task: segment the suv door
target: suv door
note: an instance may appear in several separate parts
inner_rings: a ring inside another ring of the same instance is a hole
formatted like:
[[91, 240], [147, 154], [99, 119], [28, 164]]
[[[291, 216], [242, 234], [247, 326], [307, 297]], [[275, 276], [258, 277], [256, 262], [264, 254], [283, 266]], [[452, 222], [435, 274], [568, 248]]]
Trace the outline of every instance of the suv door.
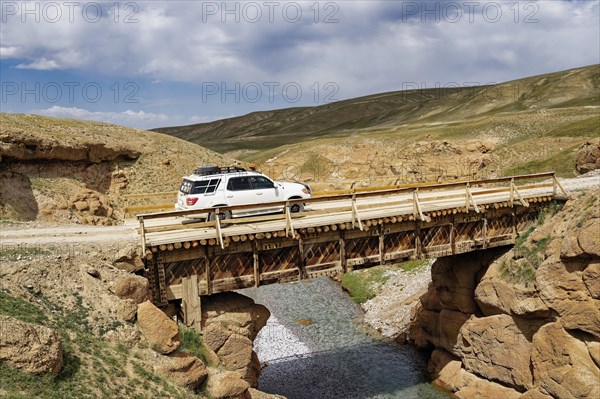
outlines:
[[[225, 197], [228, 205], [232, 206], [250, 204], [255, 204], [255, 193], [252, 187], [249, 176], [241, 176], [239, 177], [233, 177], [229, 178], [226, 188]], [[243, 213], [247, 212], [245, 210], [240, 212], [233, 212], [233, 214]]]

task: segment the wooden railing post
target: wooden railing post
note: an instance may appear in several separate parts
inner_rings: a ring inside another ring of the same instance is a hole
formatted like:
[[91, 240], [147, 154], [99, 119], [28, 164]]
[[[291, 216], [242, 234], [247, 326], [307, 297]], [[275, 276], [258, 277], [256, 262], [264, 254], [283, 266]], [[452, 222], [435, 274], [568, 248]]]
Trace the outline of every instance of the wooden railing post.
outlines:
[[224, 242], [221, 230], [220, 217], [220, 212], [219, 208], [215, 208], [215, 226], [217, 237], [217, 241], [220, 245], [221, 249], [224, 249]]
[[356, 200], [356, 194], [352, 194], [352, 227], [355, 228], [356, 223], [358, 223], [359, 228], [362, 232], [363, 228], [363, 227], [358, 210]]

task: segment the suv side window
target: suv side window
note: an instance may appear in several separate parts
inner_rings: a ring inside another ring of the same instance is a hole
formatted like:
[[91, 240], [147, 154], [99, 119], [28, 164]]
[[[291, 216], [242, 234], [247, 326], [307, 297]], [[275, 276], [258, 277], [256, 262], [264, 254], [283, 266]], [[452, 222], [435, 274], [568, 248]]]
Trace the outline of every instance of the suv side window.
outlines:
[[220, 182], [220, 179], [211, 179], [209, 180], [202, 180], [195, 183], [191, 193], [194, 194], [206, 194], [215, 192]]
[[249, 177], [234, 177], [229, 179], [227, 186], [227, 190], [230, 191], [236, 191], [251, 190], [252, 188]]
[[275, 187], [274, 183], [270, 180], [262, 176], [254, 176], [250, 178], [253, 189], [270, 189]]

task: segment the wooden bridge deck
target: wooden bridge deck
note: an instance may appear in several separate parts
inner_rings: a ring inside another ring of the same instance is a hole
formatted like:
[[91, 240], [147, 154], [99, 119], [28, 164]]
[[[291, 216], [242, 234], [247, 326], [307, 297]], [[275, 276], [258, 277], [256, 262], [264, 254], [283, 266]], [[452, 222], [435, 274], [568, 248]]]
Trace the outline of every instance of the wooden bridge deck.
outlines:
[[[180, 300], [184, 320], [188, 325], [200, 327], [200, 296], [268, 284], [294, 281], [321, 276], [339, 277], [343, 272], [357, 267], [409, 259], [434, 258], [494, 247], [514, 244], [516, 237], [535, 223], [541, 208], [550, 201], [566, 199], [568, 195], [552, 173], [489, 180], [406, 187], [388, 190], [346, 194], [279, 203], [287, 212], [280, 214], [210, 222], [189, 218], [204, 214], [206, 210], [139, 215], [142, 244], [147, 268], [146, 274], [151, 283], [154, 303], [161, 305]], [[288, 213], [289, 205], [295, 202], [306, 202], [306, 211], [298, 214]], [[221, 210], [240, 210], [249, 206], [221, 208]]]

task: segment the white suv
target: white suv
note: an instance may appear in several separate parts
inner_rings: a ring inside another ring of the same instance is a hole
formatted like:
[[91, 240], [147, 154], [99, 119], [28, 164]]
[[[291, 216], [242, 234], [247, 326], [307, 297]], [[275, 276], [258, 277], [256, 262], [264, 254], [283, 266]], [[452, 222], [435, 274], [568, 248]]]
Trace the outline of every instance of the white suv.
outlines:
[[[176, 210], [190, 210], [252, 204], [267, 205], [255, 208], [221, 212], [220, 219], [227, 219], [234, 217], [279, 212], [284, 211], [282, 206], [268, 206], [269, 203], [298, 199], [311, 198], [311, 190], [308, 185], [300, 183], [280, 182], [274, 181], [259, 172], [250, 171], [237, 167], [228, 167], [222, 168], [214, 166], [208, 167], [199, 167], [192, 175], [185, 177], [179, 190], [176, 206]], [[293, 204], [289, 207], [291, 212], [302, 212], [304, 208], [303, 204]], [[214, 213], [208, 215], [209, 220], [214, 219]]]

